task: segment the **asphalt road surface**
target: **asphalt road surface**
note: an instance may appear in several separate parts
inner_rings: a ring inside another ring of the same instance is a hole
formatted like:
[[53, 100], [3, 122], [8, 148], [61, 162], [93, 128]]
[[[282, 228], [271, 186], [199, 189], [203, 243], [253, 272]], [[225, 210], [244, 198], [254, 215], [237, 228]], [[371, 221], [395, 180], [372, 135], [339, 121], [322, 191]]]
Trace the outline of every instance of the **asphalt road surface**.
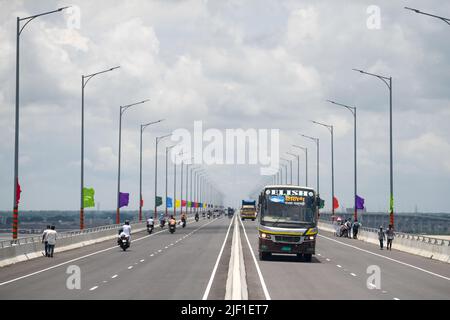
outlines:
[[[215, 219], [202, 219], [198, 222], [189, 221], [186, 228], [178, 227], [174, 235], [157, 227], [152, 235], [142, 232], [133, 234], [131, 247], [124, 253], [114, 240], [56, 254], [53, 259], [43, 257], [1, 268], [0, 273], [0, 299], [165, 299], [194, 299], [224, 299], [232, 240], [233, 220], [226, 217]], [[317, 239], [316, 253], [311, 262], [300, 261], [296, 256], [274, 255], [267, 261], [259, 261], [258, 256], [258, 244], [257, 221], [239, 221], [242, 242], [249, 299], [286, 299], [290, 300], [315, 299], [387, 299], [450, 299], [450, 268], [448, 264], [397, 251], [380, 250], [378, 246], [351, 239], [338, 238], [330, 233], [321, 231]], [[72, 270], [79, 270], [80, 288], [74, 288], [77, 273]]]

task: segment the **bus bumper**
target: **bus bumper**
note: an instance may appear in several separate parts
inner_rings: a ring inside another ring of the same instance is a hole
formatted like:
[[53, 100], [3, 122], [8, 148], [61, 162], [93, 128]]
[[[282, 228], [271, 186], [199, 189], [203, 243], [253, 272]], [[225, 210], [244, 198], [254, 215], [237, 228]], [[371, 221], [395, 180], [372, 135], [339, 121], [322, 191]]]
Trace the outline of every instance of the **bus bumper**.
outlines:
[[259, 238], [259, 251], [262, 252], [278, 253], [289, 254], [315, 254], [315, 239], [313, 240], [304, 241], [301, 243], [293, 243], [275, 242], [271, 240]]

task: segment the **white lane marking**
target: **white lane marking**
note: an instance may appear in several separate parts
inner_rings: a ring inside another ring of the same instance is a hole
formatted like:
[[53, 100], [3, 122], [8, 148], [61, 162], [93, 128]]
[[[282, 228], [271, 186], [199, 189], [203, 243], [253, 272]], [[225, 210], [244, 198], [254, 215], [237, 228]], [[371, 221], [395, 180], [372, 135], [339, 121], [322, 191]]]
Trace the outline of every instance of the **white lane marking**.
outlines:
[[399, 298], [395, 298], [395, 297], [392, 299], [397, 300], [401, 300]]
[[145, 259], [141, 259], [140, 261], [141, 263], [145, 261]]
[[356, 277], [356, 274], [353, 273], [349, 273], [354, 277]]
[[219, 253], [215, 264], [210, 278], [204, 293], [202, 300], [207, 300], [212, 284], [216, 271], [218, 267], [219, 262], [223, 252], [229, 233], [232, 223], [233, 218], [230, 223], [224, 240], [220, 251]]
[[95, 286], [91, 288], [88, 290], [92, 291], [98, 288], [98, 286]]
[[321, 254], [316, 254], [319, 256], [321, 256]]
[[159, 251], [158, 249], [158, 252], [162, 252], [161, 248]]
[[154, 255], [155, 254], [150, 254], [150, 257], [153, 257]]
[[129, 266], [128, 268], [129, 270], [133, 268], [133, 266]]
[[[20, 277], [15, 278], [11, 280], [0, 283], [0, 286], [14, 282], [35, 275], [42, 273], [46, 271], [51, 270], [70, 263], [101, 253], [117, 248], [117, 246], [113, 246], [115, 247], [112, 247], [100, 250], [83, 256], [69, 260], [65, 262], [43, 269], [25, 275]], [[153, 234], [144, 236], [140, 238], [133, 240], [135, 242], [153, 236], [160, 233], [164, 231], [165, 230], [163, 230]]]
[[329, 258], [325, 258], [327, 259], [325, 260], [329, 262], [331, 260]]
[[434, 276], [442, 278], [446, 280], [450, 281], [450, 278], [439, 274], [434, 273], [430, 271], [424, 269], [404, 262], [388, 257], [375, 253], [372, 252], [358, 247], [344, 243], [328, 237], [321, 235], [318, 236], [324, 238], [326, 238], [325, 239], [336, 242], [349, 247], [368, 253], [388, 260], [416, 269]]
[[[388, 292], [383, 290], [382, 293], [385, 294]], [[374, 285], [373, 284], [373, 286], [374, 286]]]
[[335, 265], [339, 268], [342, 268], [342, 266], [340, 265]]
[[[113, 246], [115, 247], [112, 247], [100, 250], [83, 256], [69, 260], [65, 262], [43, 269], [27, 274], [23, 276], [19, 277], [0, 283], [0, 286], [14, 282], [26, 278], [45, 272], [73, 262], [76, 261], [86, 258], [117, 248], [117, 246]], [[167, 230], [163, 230], [144, 236], [140, 238], [133, 240], [134, 242], [142, 240], [156, 235], [165, 231]], [[203, 225], [204, 226], [207, 224]]]
[[259, 265], [257, 261], [251, 245], [247, 235], [246, 230], [243, 223], [241, 219], [239, 219], [239, 220], [244, 231], [244, 234], [245, 236], [253, 258], [257, 271], [263, 290], [266, 298], [266, 300], [271, 300], [268, 290], [261, 272]]
[[117, 277], [119, 275], [116, 274], [111, 277], [113, 279]]
[[166, 246], [165, 249], [168, 249], [168, 246]]

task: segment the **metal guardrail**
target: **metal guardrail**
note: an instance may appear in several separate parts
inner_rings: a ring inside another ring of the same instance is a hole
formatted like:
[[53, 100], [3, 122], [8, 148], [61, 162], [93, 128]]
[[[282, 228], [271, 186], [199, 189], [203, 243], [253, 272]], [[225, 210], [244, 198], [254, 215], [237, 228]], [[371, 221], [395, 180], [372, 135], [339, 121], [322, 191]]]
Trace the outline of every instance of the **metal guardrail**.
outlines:
[[[448, 246], [450, 246], [450, 240], [448, 240], [436, 238], [425, 236], [415, 234], [411, 234], [399, 232], [395, 232], [395, 238], [399, 238], [411, 240], [419, 241], [435, 245]], [[374, 228], [362, 227], [360, 227], [360, 230], [368, 232], [377, 233], [378, 229]], [[320, 221], [322, 223], [327, 224], [333, 227], [337, 226], [328, 222]]]
[[[76, 230], [70, 231], [58, 232], [57, 237], [59, 239], [61, 239], [91, 233], [103, 231], [107, 230], [118, 229], [123, 224], [115, 224], [113, 225], [109, 225], [90, 228], [82, 230]], [[6, 240], [0, 241], [0, 249], [13, 246], [22, 245], [32, 243], [40, 243], [42, 240], [42, 235], [37, 236], [21, 238], [14, 240]], [[133, 223], [133, 221], [130, 222]]]

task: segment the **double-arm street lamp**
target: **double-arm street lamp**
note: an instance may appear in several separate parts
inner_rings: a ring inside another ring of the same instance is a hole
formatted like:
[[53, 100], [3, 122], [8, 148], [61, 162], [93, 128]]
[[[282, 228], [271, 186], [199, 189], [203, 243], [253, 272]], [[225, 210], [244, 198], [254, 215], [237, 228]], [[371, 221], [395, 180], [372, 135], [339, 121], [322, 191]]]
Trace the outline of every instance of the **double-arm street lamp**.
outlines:
[[448, 24], [449, 26], [450, 24], [450, 19], [444, 17], [431, 14], [423, 12], [417, 9], [406, 7], [404, 7], [405, 9], [413, 11], [416, 13], [428, 16], [439, 19]]
[[393, 185], [393, 148], [392, 127], [393, 123], [392, 118], [392, 77], [388, 77], [376, 74], [370, 73], [357, 69], [352, 69], [355, 71], [378, 78], [385, 83], [389, 90], [390, 98], [390, 155], [390, 225], [394, 226], [394, 206]]
[[301, 146], [296, 145], [292, 145], [292, 147], [300, 149], [304, 151], [305, 153], [305, 179], [306, 187], [308, 187], [308, 148]]
[[311, 121], [315, 124], [325, 127], [330, 131], [331, 137], [331, 166], [332, 186], [332, 197], [331, 201], [332, 215], [332, 220], [334, 221], [335, 210], [334, 205], [334, 129], [333, 125], [329, 125], [315, 121]]
[[329, 102], [336, 105], [344, 107], [350, 111], [353, 115], [354, 119], [354, 220], [357, 221], [357, 140], [356, 129], [357, 125], [356, 118], [356, 107], [354, 107], [339, 103], [335, 102], [336, 101], [326, 100]]
[[142, 209], [143, 205], [142, 188], [142, 140], [143, 132], [145, 128], [153, 124], [155, 124], [164, 121], [164, 118], [160, 120], [156, 121], [145, 124], [141, 124], [140, 128], [140, 181], [139, 186], [140, 184], [139, 199], [139, 222], [143, 221], [142, 220]]
[[[35, 15], [22, 18], [17, 17], [16, 42], [16, 85], [15, 108], [15, 135], [14, 158], [14, 173], [13, 210], [13, 229], [12, 236], [14, 240], [17, 239], [18, 229], [18, 209], [19, 187], [18, 177], [19, 157], [19, 106], [20, 108], [19, 100], [20, 94], [19, 96], [20, 85], [19, 87], [20, 71], [20, 36], [27, 24], [36, 18], [42, 16], [58, 12], [70, 7], [63, 7], [56, 10], [51, 11]], [[26, 21], [24, 25], [20, 26], [22, 21]]]
[[118, 158], [118, 175], [117, 196], [117, 203], [116, 220], [116, 224], [120, 224], [120, 184], [121, 162], [121, 132], [122, 116], [125, 112], [128, 109], [136, 105], [142, 104], [149, 101], [149, 99], [147, 99], [142, 101], [130, 104], [124, 106], [120, 106], [119, 128], [119, 137]]

